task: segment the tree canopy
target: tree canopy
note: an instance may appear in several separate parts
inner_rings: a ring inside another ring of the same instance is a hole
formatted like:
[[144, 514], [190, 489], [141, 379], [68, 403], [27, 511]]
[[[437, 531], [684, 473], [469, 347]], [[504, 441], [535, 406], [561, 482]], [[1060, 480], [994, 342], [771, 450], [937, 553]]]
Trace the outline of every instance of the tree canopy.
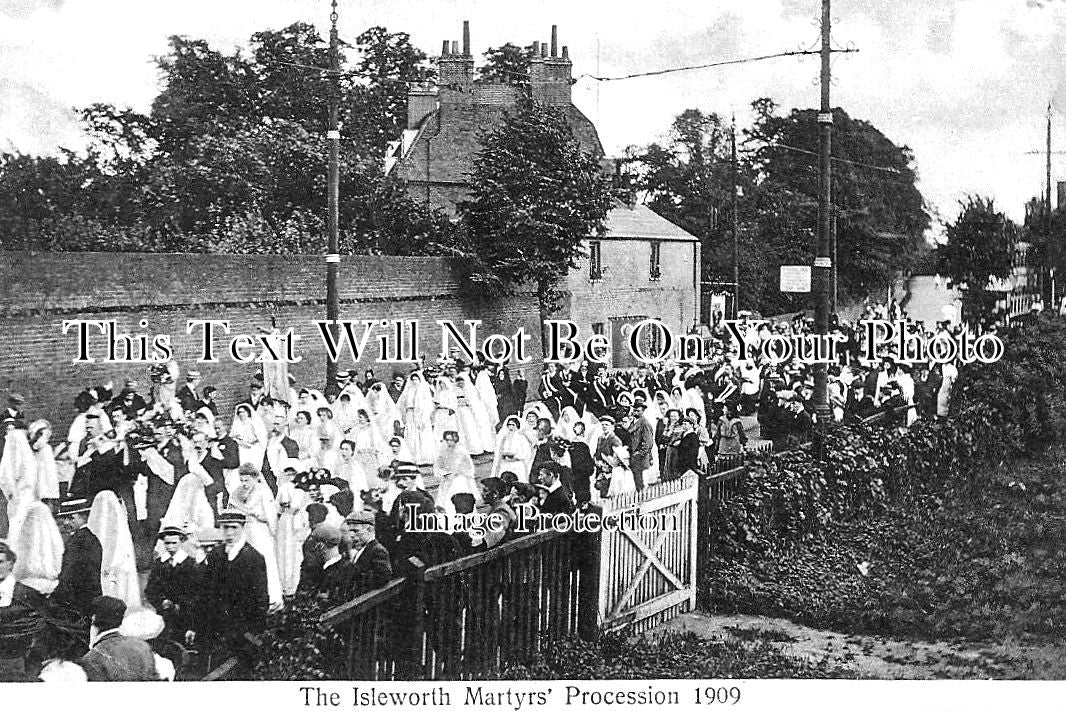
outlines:
[[983, 290], [991, 277], [1003, 279], [1011, 273], [1013, 250], [1018, 231], [1011, 220], [995, 209], [993, 200], [977, 196], [970, 196], [960, 204], [962, 209], [956, 220], [946, 226], [947, 242], [937, 248], [937, 272], [951, 280], [953, 285], [973, 290]]
[[[7, 249], [215, 251], [295, 253], [325, 249], [327, 104], [331, 89], [327, 44], [312, 25], [297, 23], [283, 29], [256, 32], [245, 49], [225, 55], [203, 40], [174, 35], [167, 54], [157, 59], [161, 87], [147, 115], [104, 104], [89, 106], [80, 113], [91, 144], [84, 156], [67, 150], [56, 157], [39, 158], [0, 153], [0, 246]], [[383, 177], [380, 162], [387, 142], [398, 136], [405, 123], [407, 85], [433, 77], [424, 53], [411, 45], [407, 34], [374, 27], [356, 37], [354, 66], [342, 55], [338, 97], [341, 128], [341, 245], [344, 252], [435, 253], [443, 250], [453, 227], [446, 217], [416, 204]]]
[[605, 233], [606, 216], [613, 204], [613, 191], [596, 158], [582, 151], [563, 113], [527, 99], [497, 127], [483, 135], [470, 180], [470, 196], [458, 205], [467, 233], [468, 252], [474, 261], [471, 279], [493, 294], [526, 284], [534, 285], [544, 314], [554, 307], [559, 284], [584, 254], [583, 240]]

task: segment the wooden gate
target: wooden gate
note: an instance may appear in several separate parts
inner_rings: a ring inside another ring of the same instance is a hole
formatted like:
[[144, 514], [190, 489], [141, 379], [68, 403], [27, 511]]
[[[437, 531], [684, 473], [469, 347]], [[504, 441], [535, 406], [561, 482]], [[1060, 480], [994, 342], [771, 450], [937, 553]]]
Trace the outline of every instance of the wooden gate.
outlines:
[[610, 498], [601, 502], [604, 517], [611, 516], [620, 524], [614, 531], [605, 526], [600, 538], [599, 625], [601, 630], [608, 631], [626, 627], [630, 633], [639, 633], [681, 613], [694, 609], [696, 593], [697, 475], [690, 473], [679, 480], [651, 485], [642, 491]]

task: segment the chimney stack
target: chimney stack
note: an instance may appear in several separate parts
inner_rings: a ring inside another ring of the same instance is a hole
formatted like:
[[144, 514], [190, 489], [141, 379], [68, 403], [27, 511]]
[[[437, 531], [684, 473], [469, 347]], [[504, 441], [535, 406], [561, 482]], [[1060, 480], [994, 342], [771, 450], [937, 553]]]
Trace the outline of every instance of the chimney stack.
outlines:
[[444, 41], [438, 67], [439, 100], [441, 104], [469, 103], [472, 99], [472, 86], [474, 82], [474, 61], [470, 53], [470, 30], [469, 21], [463, 21], [462, 52], [458, 41]]
[[572, 64], [568, 55], [568, 48], [564, 46], [561, 58], [558, 53], [558, 26], [553, 24], [551, 32], [550, 55], [548, 43], [535, 42], [532, 46], [533, 54], [530, 66], [530, 95], [536, 102], [557, 107], [565, 107], [571, 104], [571, 84]]

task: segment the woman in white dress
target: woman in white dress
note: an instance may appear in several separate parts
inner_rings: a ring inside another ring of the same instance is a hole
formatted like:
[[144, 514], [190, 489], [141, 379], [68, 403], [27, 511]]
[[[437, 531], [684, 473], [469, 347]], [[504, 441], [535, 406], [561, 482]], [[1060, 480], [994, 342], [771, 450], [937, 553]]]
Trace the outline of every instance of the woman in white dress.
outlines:
[[11, 537], [11, 546], [17, 555], [17, 561], [13, 570], [14, 579], [46, 595], [51, 594], [57, 586], [62, 564], [64, 547], [61, 535], [49, 508], [46, 504], [38, 501], [30, 503], [24, 510], [22, 522], [16, 537]]
[[462, 435], [458, 415], [459, 406], [456, 393], [450, 380], [444, 375], [435, 380], [433, 396], [435, 409], [432, 418], [432, 429], [439, 445], [444, 432], [454, 431]]
[[37, 499], [36, 462], [26, 436], [26, 431], [15, 428], [8, 431], [4, 442], [3, 453], [0, 459], [0, 491], [7, 500], [8, 537], [15, 539], [26, 507]]
[[312, 413], [307, 410], [300, 410], [296, 415], [290, 428], [289, 435], [297, 445], [298, 449], [297, 458], [305, 462], [308, 466], [312, 466], [316, 460], [319, 444], [317, 438], [317, 434], [312, 426]]
[[418, 371], [410, 374], [399, 399], [398, 406], [403, 419], [405, 443], [411, 451], [413, 464], [428, 465], [434, 461], [436, 449], [436, 440], [433, 429], [433, 418], [435, 406], [431, 390]]
[[31, 423], [27, 431], [27, 437], [36, 465], [36, 499], [46, 501], [59, 500], [59, 482], [56, 461], [50, 441], [52, 430], [50, 423], [42, 418]]
[[316, 458], [318, 466], [333, 472], [336, 466], [339, 445], [343, 438], [341, 431], [335, 423], [332, 408], [322, 406], [317, 409], [318, 422], [316, 436], [318, 444]]
[[398, 434], [401, 425], [401, 413], [389, 394], [384, 384], [379, 382], [372, 385], [367, 394], [367, 400], [373, 423], [377, 429], [379, 434], [386, 442]]
[[485, 439], [491, 428], [488, 422], [488, 418], [480, 408], [480, 402], [476, 400], [476, 393], [466, 379], [465, 374], [457, 374], [454, 388], [457, 405], [458, 430], [461, 442], [472, 455], [480, 455], [488, 450]]
[[474, 383], [480, 399], [485, 409], [494, 433], [500, 420], [498, 399], [495, 390], [493, 386], [491, 377], [487, 368], [481, 368], [474, 379]]
[[346, 390], [341, 392], [337, 399], [332, 405], [334, 416], [334, 422], [342, 435], [342, 439], [348, 437], [350, 430], [354, 425], [356, 421], [357, 409], [353, 406], [350, 392]]
[[529, 465], [532, 459], [532, 452], [528, 439], [520, 432], [521, 422], [516, 416], [511, 416], [505, 419], [503, 428], [497, 438], [495, 456], [492, 469], [492, 476], [497, 477], [505, 471], [511, 471], [517, 476], [519, 482], [528, 483], [529, 473]]
[[334, 477], [342, 479], [347, 482], [357, 502], [362, 493], [370, 490], [368, 477], [354, 455], [356, 446], [353, 441], [346, 439], [339, 444], [336, 468], [332, 473]]
[[245, 533], [248, 543], [264, 557], [267, 570], [268, 594], [271, 610], [277, 610], [283, 606], [283, 599], [275, 538], [278, 522], [278, 513], [275, 501], [269, 488], [262, 480], [258, 468], [248, 464], [242, 464], [239, 473], [241, 484], [230, 497], [230, 506], [246, 515]]
[[295, 594], [300, 578], [300, 570], [303, 560], [303, 545], [310, 532], [310, 527], [306, 511], [306, 507], [310, 500], [305, 491], [295, 486], [294, 477], [283, 473], [278, 480], [277, 502], [279, 510], [277, 530], [277, 560], [282, 594], [286, 596]]
[[350, 440], [354, 445], [353, 459], [365, 476], [368, 489], [384, 490], [388, 484], [380, 478], [379, 471], [382, 465], [387, 463], [389, 449], [374, 426], [367, 410], [363, 409], [358, 412], [356, 424], [350, 434]]
[[449, 515], [456, 513], [451, 498], [458, 493], [468, 493], [473, 495], [477, 503], [481, 503], [481, 495], [474, 477], [475, 469], [471, 456], [464, 446], [459, 443], [459, 434], [454, 431], [445, 431], [433, 469], [434, 474], [439, 478], [436, 500], [439, 508]]
[[113, 491], [106, 490], [96, 494], [90, 510], [87, 526], [100, 542], [102, 551], [100, 578], [102, 594], [123, 600], [130, 612], [142, 607], [139, 579], [137, 575], [135, 553], [125, 508]]
[[612, 455], [608, 455], [607, 460], [611, 466], [610, 479], [610, 486], [606, 497], [612, 497], [636, 491], [635, 481], [629, 465], [629, 456], [624, 447], [618, 447]]
[[230, 436], [238, 445], [238, 453], [241, 464], [250, 464], [258, 468], [263, 463], [267, 441], [267, 433], [265, 425], [249, 404], [243, 403], [236, 406], [233, 423], [230, 432]]
[[559, 419], [558, 430], [558, 434], [567, 440], [573, 440], [573, 428], [575, 424], [581, 420], [575, 408], [570, 406], [562, 408]]

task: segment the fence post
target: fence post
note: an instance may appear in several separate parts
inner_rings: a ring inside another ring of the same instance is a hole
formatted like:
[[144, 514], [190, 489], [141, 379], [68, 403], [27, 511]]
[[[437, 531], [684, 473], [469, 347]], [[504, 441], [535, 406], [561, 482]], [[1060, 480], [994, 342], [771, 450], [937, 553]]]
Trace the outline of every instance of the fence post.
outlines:
[[701, 561], [707, 560], [707, 551], [709, 543], [709, 522], [711, 503], [710, 479], [713, 475], [699, 474], [697, 482], [697, 512], [695, 524], [697, 528], [696, 539], [696, 556], [693, 562], [696, 572], [696, 608], [705, 610], [708, 606], [708, 591], [701, 581]]
[[[578, 633], [581, 638], [588, 641], [595, 641], [599, 635], [600, 578], [601, 564], [601, 539], [602, 533], [598, 531], [579, 534], [578, 542], [579, 549], [580, 581], [578, 595]], [[597, 513], [602, 517], [604, 512], [601, 507], [592, 506], [588, 511]]]
[[407, 575], [408, 587], [407, 595], [403, 596], [408, 602], [395, 608], [397, 616], [411, 614], [409, 625], [405, 620], [394, 619], [393, 624], [401, 629], [406, 628], [408, 636], [404, 650], [398, 652], [397, 676], [401, 679], [408, 680], [425, 678], [422, 663], [423, 644], [425, 633], [426, 601], [425, 588], [425, 565], [418, 557], [409, 557], [408, 562], [411, 567]]

